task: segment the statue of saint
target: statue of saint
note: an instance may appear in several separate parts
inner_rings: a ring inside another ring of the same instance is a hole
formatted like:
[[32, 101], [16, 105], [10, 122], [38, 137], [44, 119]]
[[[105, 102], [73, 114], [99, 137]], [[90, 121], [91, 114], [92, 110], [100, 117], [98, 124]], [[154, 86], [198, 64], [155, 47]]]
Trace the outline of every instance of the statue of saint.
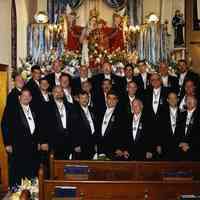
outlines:
[[172, 24], [174, 29], [174, 47], [180, 47], [184, 45], [183, 26], [184, 28], [185, 23], [183, 18], [183, 14], [179, 11], [181, 10], [176, 10], [175, 15], [172, 20]]

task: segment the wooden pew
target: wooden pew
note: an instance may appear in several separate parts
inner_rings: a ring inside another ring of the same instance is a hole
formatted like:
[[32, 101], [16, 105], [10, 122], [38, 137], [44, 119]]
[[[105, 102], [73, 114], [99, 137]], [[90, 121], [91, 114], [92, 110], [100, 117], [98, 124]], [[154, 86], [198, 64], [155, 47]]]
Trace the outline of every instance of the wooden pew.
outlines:
[[196, 179], [200, 180], [200, 162], [144, 162], [126, 161], [128, 162], [112, 161], [83, 161], [71, 160], [73, 161], [65, 160], [54, 160], [53, 154], [51, 154], [50, 159], [50, 179], [61, 180], [65, 180], [64, 167], [67, 165], [87, 165], [90, 171], [89, 174], [89, 180], [162, 180], [162, 173], [169, 172], [177, 172], [182, 171], [187, 172], [191, 172]]
[[177, 181], [89, 181], [77, 181], [55, 180], [44, 180], [44, 172], [42, 168], [39, 171], [39, 200], [51, 200], [54, 194], [54, 188], [57, 186], [73, 186], [77, 187], [78, 196], [77, 200], [121, 200], [132, 200], [136, 199], [138, 200], [142, 199], [151, 200], [173, 200], [177, 199], [182, 194], [200, 194], [200, 181], [181, 181], [183, 182]]

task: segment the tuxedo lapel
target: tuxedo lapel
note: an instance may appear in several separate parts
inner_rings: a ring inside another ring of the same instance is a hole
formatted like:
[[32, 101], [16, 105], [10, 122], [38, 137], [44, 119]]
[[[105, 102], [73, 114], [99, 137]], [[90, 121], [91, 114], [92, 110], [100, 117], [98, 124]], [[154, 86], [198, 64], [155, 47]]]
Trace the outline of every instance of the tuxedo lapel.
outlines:
[[56, 119], [57, 120], [59, 129], [62, 130], [63, 128], [61, 117], [58, 109], [56, 103], [54, 103], [54, 107], [55, 111]]
[[112, 126], [115, 121], [115, 110], [112, 114], [112, 115], [108, 123], [108, 125], [105, 131], [104, 137], [110, 133], [111, 131]]
[[80, 108], [80, 113], [83, 120], [88, 129], [91, 130], [90, 127], [90, 126], [89, 122], [82, 108]]
[[140, 119], [140, 120], [137, 131], [135, 139], [135, 144], [138, 140], [139, 142], [139, 138], [140, 139], [142, 134], [143, 124], [142, 115]]

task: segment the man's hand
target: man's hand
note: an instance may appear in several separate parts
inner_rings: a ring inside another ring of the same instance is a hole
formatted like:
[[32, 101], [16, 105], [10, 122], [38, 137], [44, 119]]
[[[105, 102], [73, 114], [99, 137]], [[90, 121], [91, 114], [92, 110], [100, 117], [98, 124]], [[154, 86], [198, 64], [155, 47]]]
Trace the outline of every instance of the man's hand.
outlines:
[[185, 152], [187, 152], [190, 148], [188, 143], [185, 143], [183, 142], [179, 144], [179, 147]]
[[124, 151], [124, 158], [127, 159], [129, 158], [130, 154], [129, 155], [128, 151]]
[[9, 145], [5, 147], [6, 152], [10, 154], [14, 153], [13, 152], [13, 149], [11, 145]]
[[156, 148], [157, 153], [160, 155], [162, 154], [162, 148], [159, 144]]
[[40, 147], [41, 150], [44, 151], [48, 151], [49, 149], [49, 148], [48, 144], [41, 144]]
[[74, 150], [76, 153], [80, 153], [81, 151], [81, 147], [79, 146], [77, 147], [75, 147]]
[[147, 152], [146, 155], [146, 159], [152, 159], [153, 155], [151, 152]]
[[122, 157], [124, 155], [122, 151], [118, 149], [118, 150], [115, 151], [116, 156], [118, 157]]

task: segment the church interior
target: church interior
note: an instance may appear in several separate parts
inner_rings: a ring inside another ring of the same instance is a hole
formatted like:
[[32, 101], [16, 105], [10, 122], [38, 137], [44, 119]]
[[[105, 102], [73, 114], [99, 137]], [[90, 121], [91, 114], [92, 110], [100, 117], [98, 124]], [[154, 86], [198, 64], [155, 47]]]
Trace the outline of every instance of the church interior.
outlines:
[[151, 200], [191, 200], [200, 199], [200, 55], [200, 0], [11, 0], [0, 0], [0, 163], [0, 199], [5, 200], [138, 200], [142, 199]]

